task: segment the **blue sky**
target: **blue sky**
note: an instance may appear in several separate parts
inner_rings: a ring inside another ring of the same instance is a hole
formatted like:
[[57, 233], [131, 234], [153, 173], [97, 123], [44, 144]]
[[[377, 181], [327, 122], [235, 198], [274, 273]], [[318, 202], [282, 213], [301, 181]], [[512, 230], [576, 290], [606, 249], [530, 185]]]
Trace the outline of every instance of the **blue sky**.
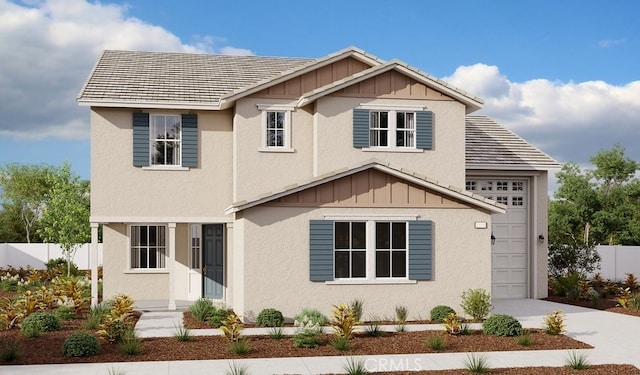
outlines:
[[573, 161], [588, 166], [590, 156], [617, 143], [626, 148], [628, 156], [640, 162], [640, 68], [640, 2], [634, 0], [590, 1], [557, 0], [379, 1], [232, 1], [106, 0], [98, 3], [84, 0], [14, 1], [0, 0], [0, 163], [48, 163], [58, 165], [69, 159], [75, 172], [84, 178], [89, 178], [89, 108], [76, 106], [75, 98], [101, 51], [105, 48], [306, 57], [320, 57], [352, 45], [386, 60], [397, 58], [485, 100], [485, 107], [478, 113], [489, 115], [561, 162]]

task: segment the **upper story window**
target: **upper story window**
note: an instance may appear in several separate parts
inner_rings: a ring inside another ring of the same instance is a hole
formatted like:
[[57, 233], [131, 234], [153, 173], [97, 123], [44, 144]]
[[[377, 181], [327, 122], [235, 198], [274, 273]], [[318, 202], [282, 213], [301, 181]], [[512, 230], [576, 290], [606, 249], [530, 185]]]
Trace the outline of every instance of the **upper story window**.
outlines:
[[150, 157], [151, 165], [173, 165], [171, 166], [181, 165], [181, 116], [177, 115], [151, 115], [150, 120]]
[[265, 123], [266, 131], [266, 147], [285, 147], [285, 111], [266, 111], [266, 125]]
[[144, 112], [133, 112], [132, 119], [133, 141], [133, 165], [144, 169], [185, 170], [198, 166], [198, 115], [193, 113], [177, 114], [151, 114]]
[[294, 152], [291, 143], [291, 113], [294, 107], [279, 105], [258, 105], [258, 109], [262, 111], [262, 144], [259, 151], [270, 152]]
[[370, 131], [369, 144], [370, 147], [390, 147], [390, 146], [411, 148], [415, 148], [415, 113], [411, 112], [395, 111], [371, 111], [369, 126]]
[[368, 151], [422, 152], [422, 150], [433, 150], [433, 112], [402, 106], [396, 106], [396, 108], [378, 108], [371, 106], [376, 109], [358, 108], [353, 109], [353, 146]]

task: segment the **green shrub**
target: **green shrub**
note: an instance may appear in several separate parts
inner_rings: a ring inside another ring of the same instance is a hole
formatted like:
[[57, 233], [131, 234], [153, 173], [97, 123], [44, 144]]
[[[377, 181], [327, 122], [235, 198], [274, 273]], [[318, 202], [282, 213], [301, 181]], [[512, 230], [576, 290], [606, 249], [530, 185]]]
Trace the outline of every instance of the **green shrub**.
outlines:
[[332, 347], [333, 347], [337, 350], [342, 351], [347, 351], [351, 349], [351, 345], [349, 339], [348, 339], [344, 337], [335, 337], [330, 343]]
[[188, 329], [182, 326], [176, 326], [175, 329], [174, 337], [179, 341], [183, 342], [187, 342], [192, 340], [191, 331]]
[[403, 325], [407, 322], [408, 316], [408, 310], [406, 306], [398, 305], [395, 308], [396, 317], [396, 321], [400, 324]]
[[568, 356], [566, 360], [566, 365], [572, 369], [577, 370], [585, 370], [589, 368], [590, 364], [585, 353], [578, 353], [575, 351], [570, 351]]
[[533, 340], [530, 333], [528, 332], [523, 332], [523, 334], [517, 337], [516, 340], [516, 341], [519, 345], [527, 347], [527, 346], [531, 346], [533, 344]]
[[[47, 272], [49, 278], [53, 279], [57, 276], [65, 275], [66, 276], [68, 272], [67, 260], [62, 257], [58, 258], [51, 259], [45, 264]], [[78, 269], [77, 265], [71, 261], [69, 267], [69, 276], [78, 276], [82, 274]]]
[[522, 335], [523, 331], [522, 327], [519, 321], [513, 317], [508, 315], [498, 314], [490, 317], [483, 322], [483, 331], [485, 334], [497, 336], [518, 336]]
[[466, 369], [473, 374], [484, 374], [490, 372], [490, 367], [486, 356], [482, 354], [470, 353], [472, 354], [467, 354], [467, 358], [464, 363]]
[[0, 361], [5, 362], [9, 362], [14, 360], [19, 357], [19, 349], [17, 343], [12, 341], [6, 340], [2, 340], [0, 343]]
[[82, 332], [80, 333], [75, 333], [69, 336], [63, 343], [62, 352], [65, 356], [74, 357], [94, 356], [100, 351], [100, 346], [98, 340], [95, 336]]
[[41, 331], [46, 332], [55, 331], [60, 330], [60, 319], [56, 316], [50, 313], [46, 312], [36, 312], [27, 316], [22, 323], [21, 330], [23, 331], [27, 330], [31, 330], [34, 325], [39, 327]]
[[573, 302], [577, 301], [580, 297], [581, 286], [581, 282], [584, 281], [584, 277], [577, 272], [570, 272], [565, 275], [557, 277], [554, 281], [552, 285], [554, 292], [560, 296], [566, 296], [568, 300]]
[[25, 337], [30, 338], [35, 338], [41, 336], [43, 331], [40, 325], [36, 324], [35, 324], [30, 325], [21, 327], [21, 332]]
[[237, 355], [244, 355], [250, 352], [250, 346], [249, 341], [246, 337], [242, 337], [237, 340], [230, 343], [229, 346], [229, 350], [233, 353]]
[[640, 293], [636, 293], [629, 299], [628, 304], [629, 308], [633, 310], [640, 310]]
[[316, 309], [303, 309], [301, 313], [297, 314], [294, 318], [295, 321], [301, 321], [306, 320], [310, 321], [314, 324], [316, 324], [319, 326], [324, 326], [328, 324], [329, 319], [318, 310]]
[[364, 302], [362, 300], [356, 299], [352, 301], [351, 301], [349, 305], [352, 311], [357, 322], [360, 322], [362, 317], [363, 311]]
[[349, 357], [343, 368], [347, 375], [362, 375], [369, 374], [366, 363], [365, 359]]
[[106, 315], [109, 314], [111, 307], [109, 303], [105, 301], [90, 307], [87, 314], [87, 318], [84, 324], [83, 328], [90, 330], [95, 330], [99, 328], [100, 324], [102, 324]]
[[321, 341], [319, 335], [316, 331], [309, 330], [305, 330], [294, 334], [293, 339], [293, 345], [296, 347], [310, 348], [314, 348], [318, 346]]
[[208, 299], [204, 298], [200, 298], [191, 305], [188, 310], [194, 317], [196, 319], [201, 322], [206, 322], [213, 314], [215, 307], [212, 301]]
[[123, 352], [128, 355], [135, 355], [139, 354], [142, 350], [142, 342], [136, 333], [134, 327], [130, 325], [124, 332], [121, 339], [120, 347]]
[[64, 305], [62, 305], [57, 307], [54, 311], [54, 315], [58, 317], [61, 320], [71, 320], [75, 319], [75, 309], [71, 307]]
[[281, 327], [271, 327], [270, 331], [269, 332], [269, 337], [273, 339], [279, 340], [284, 338], [285, 337], [283, 328]]
[[446, 337], [440, 334], [432, 334], [434, 335], [429, 335], [425, 342], [426, 345], [433, 350], [438, 351], [444, 350], [446, 347]]
[[231, 315], [236, 315], [232, 310], [228, 310], [223, 307], [219, 307], [219, 308], [214, 306], [214, 308], [210, 317], [208, 317], [206, 321], [215, 328], [219, 328], [227, 318]]
[[461, 297], [462, 300], [461, 305], [465, 313], [477, 320], [482, 320], [487, 316], [492, 308], [490, 294], [483, 289], [479, 288], [480, 289], [470, 289], [464, 292]]
[[384, 333], [379, 323], [371, 323], [366, 326], [366, 330], [367, 334], [371, 337], [381, 337]]
[[441, 323], [446, 319], [448, 315], [455, 312], [451, 307], [444, 305], [438, 305], [431, 309], [430, 314], [430, 320], [433, 321]]
[[280, 327], [284, 322], [284, 318], [281, 312], [275, 309], [271, 308], [267, 308], [260, 311], [256, 319], [256, 323], [261, 326], [268, 327]]

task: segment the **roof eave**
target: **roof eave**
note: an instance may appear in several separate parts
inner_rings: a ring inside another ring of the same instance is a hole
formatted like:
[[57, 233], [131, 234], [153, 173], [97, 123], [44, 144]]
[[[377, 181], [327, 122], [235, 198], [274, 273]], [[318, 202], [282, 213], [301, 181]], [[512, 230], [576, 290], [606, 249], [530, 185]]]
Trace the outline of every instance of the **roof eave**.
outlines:
[[193, 102], [163, 102], [141, 101], [120, 101], [106, 100], [84, 99], [78, 99], [77, 101], [80, 106], [116, 108], [143, 108], [166, 109], [189, 110], [216, 110], [225, 109], [220, 107], [220, 105], [212, 104], [205, 104]]

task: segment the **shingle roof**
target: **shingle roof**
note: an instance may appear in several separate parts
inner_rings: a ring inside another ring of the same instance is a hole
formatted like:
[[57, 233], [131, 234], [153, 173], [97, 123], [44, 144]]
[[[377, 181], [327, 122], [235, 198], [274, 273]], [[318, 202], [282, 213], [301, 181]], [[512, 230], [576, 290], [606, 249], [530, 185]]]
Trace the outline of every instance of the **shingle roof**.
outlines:
[[511, 169], [528, 170], [560, 168], [561, 166], [558, 162], [514, 133], [500, 125], [487, 116], [466, 116], [466, 169]]
[[149, 52], [107, 50], [103, 53], [78, 96], [78, 102], [99, 102], [175, 104], [209, 104], [217, 107], [221, 97], [225, 94], [268, 78], [277, 76], [283, 72], [312, 61], [314, 59], [297, 58], [216, 55], [184, 53]]

